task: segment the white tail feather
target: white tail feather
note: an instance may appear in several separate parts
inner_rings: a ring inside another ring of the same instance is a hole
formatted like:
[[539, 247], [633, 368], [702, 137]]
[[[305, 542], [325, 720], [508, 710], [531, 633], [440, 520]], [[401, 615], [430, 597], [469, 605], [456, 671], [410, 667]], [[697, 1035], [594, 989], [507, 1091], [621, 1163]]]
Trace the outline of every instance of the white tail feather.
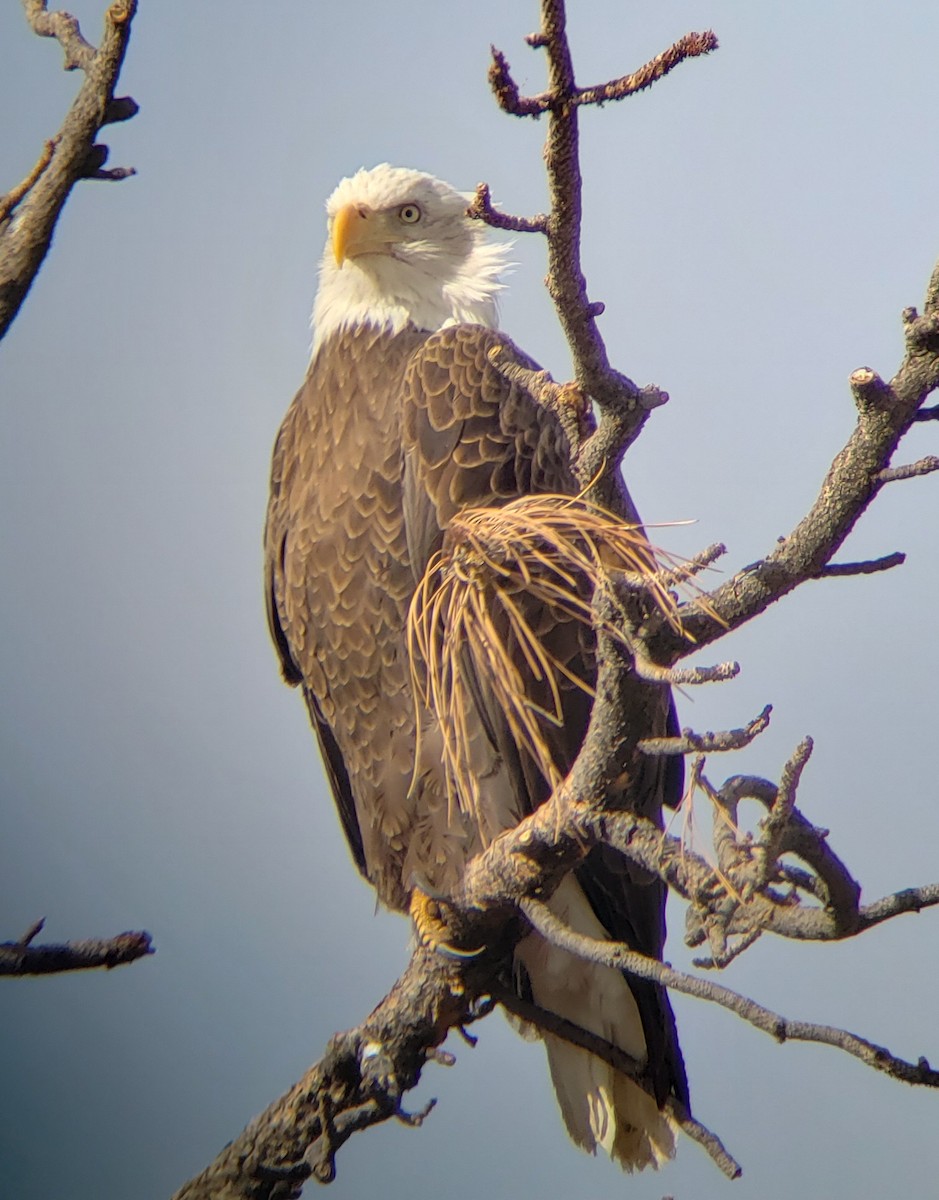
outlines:
[[[572, 1140], [591, 1154], [600, 1146], [627, 1170], [658, 1166], [674, 1155], [677, 1129], [670, 1117], [660, 1111], [654, 1099], [631, 1080], [600, 1059], [552, 1035], [543, 1034], [550, 1068], [562, 1115]], [[545, 942], [537, 933], [522, 941], [516, 951], [530, 978], [535, 1003], [612, 1043], [640, 1060], [647, 1054], [638, 1006], [625, 980], [619, 971], [585, 962]], [[549, 904], [553, 912], [576, 931], [595, 938], [609, 938], [572, 875], [563, 882]]]

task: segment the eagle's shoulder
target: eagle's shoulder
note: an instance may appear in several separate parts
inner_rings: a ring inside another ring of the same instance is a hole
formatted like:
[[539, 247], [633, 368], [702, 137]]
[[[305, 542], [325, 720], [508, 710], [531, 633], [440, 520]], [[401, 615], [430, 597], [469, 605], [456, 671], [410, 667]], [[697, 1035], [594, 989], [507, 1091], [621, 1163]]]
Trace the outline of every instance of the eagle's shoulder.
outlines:
[[521, 351], [507, 335], [496, 329], [476, 324], [453, 324], [429, 334], [414, 350], [409, 360], [406, 376], [409, 385], [430, 395], [450, 395], [457, 403], [456, 419], [473, 411], [502, 405], [511, 394], [527, 394], [527, 390], [517, 384], [510, 384], [490, 359], [493, 352], [498, 351], [500, 362], [509, 362], [534, 371], [540, 370], [537, 363]]

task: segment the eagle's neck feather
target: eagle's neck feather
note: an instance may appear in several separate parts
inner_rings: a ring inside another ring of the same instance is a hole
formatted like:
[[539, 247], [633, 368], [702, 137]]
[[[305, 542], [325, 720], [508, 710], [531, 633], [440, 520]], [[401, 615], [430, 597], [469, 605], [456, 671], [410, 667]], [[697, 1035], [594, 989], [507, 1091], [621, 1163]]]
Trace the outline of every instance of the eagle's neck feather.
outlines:
[[352, 260], [337, 268], [328, 246], [320, 265], [320, 282], [313, 310], [313, 357], [329, 335], [363, 324], [397, 333], [409, 325], [428, 331], [463, 322], [498, 327], [498, 294], [504, 286], [500, 281], [511, 246], [479, 240], [464, 259], [442, 257], [421, 263], [403, 262], [391, 257], [370, 256], [365, 267]]

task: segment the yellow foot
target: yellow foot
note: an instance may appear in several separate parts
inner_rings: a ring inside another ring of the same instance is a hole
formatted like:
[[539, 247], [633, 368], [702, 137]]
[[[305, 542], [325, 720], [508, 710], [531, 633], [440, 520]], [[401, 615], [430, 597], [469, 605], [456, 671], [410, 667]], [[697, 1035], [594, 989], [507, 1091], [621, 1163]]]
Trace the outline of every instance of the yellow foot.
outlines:
[[464, 949], [453, 944], [451, 940], [451, 932], [446, 919], [446, 902], [438, 899], [419, 886], [415, 885], [411, 894], [409, 906], [410, 913], [418, 938], [423, 945], [446, 957], [458, 959], [466, 959], [478, 956], [484, 948]]

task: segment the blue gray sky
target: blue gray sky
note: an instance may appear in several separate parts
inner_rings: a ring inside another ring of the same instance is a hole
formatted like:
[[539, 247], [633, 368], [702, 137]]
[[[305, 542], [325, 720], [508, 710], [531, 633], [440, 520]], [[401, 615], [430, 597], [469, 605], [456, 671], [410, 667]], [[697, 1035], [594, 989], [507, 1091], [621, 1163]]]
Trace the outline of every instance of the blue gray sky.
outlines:
[[[538, 23], [535, 2], [170, 3], [142, 0], [121, 85], [142, 105], [137, 119], [107, 131], [113, 162], [139, 169], [126, 184], [82, 184], [67, 205], [52, 253], [0, 353], [0, 891], [0, 938], [16, 937], [42, 914], [52, 941], [145, 927], [155, 936], [157, 956], [114, 973], [7, 982], [1, 989], [0, 1192], [17, 1200], [165, 1198], [317, 1058], [330, 1034], [361, 1019], [407, 960], [408, 924], [375, 908], [344, 847], [300, 700], [280, 683], [263, 616], [260, 545], [272, 438], [305, 369], [325, 198], [342, 175], [382, 160], [424, 168], [468, 190], [483, 178], [510, 211], [543, 209], [542, 127], [500, 115], [484, 82], [490, 42], [505, 50], [524, 89], [543, 87], [542, 61], [521, 40]], [[697, 520], [659, 538], [680, 553], [725, 540], [731, 570], [767, 552], [803, 513], [854, 422], [847, 375], [864, 364], [890, 376], [901, 359], [900, 310], [918, 302], [939, 248], [939, 129], [934, 100], [939, 11], [927, 3], [569, 0], [578, 79], [594, 83], [636, 67], [690, 29], [715, 28], [722, 49], [627, 103], [584, 114], [585, 265], [616, 365], [671, 392], [625, 463], [630, 484], [648, 521]], [[936, 1095], [905, 1088], [827, 1049], [775, 1044], [726, 1012], [675, 1000], [698, 1113], [744, 1162], [744, 1179], [729, 1185], [693, 1144], [661, 1173], [630, 1179], [573, 1149], [562, 1132], [541, 1051], [491, 1017], [452, 1070], [430, 1067], [415, 1101], [440, 1100], [422, 1131], [390, 1125], [355, 1139], [340, 1156], [335, 1199], [512, 1196], [699, 1200], [933, 1194], [939, 1162]], [[817, 739], [800, 800], [859, 876], [867, 898], [939, 877], [934, 741], [939, 651], [930, 614], [939, 582], [936, 479], [893, 485], [850, 538], [845, 558], [907, 550], [908, 565], [885, 576], [808, 586], [718, 648], [743, 666], [739, 680], [682, 697], [682, 720], [702, 730], [741, 724], [772, 701], [773, 726], [745, 755], [710, 762], [712, 779], [745, 770], [774, 776], [804, 733]], [[935, 1015], [939, 914], [923, 913], [836, 948], [760, 942], [724, 979], [786, 1015], [841, 1024], [910, 1057], [939, 1057]], [[78, 88], [54, 44], [33, 37], [13, 0], [0, 7], [0, 190], [25, 175]], [[568, 354], [542, 289], [543, 248], [535, 238], [518, 240], [503, 326], [560, 379]], [[936, 451], [936, 427], [918, 429], [897, 461]], [[89, 37], [96, 37], [104, 0], [74, 0]], [[669, 955], [686, 965], [677, 905]]]

